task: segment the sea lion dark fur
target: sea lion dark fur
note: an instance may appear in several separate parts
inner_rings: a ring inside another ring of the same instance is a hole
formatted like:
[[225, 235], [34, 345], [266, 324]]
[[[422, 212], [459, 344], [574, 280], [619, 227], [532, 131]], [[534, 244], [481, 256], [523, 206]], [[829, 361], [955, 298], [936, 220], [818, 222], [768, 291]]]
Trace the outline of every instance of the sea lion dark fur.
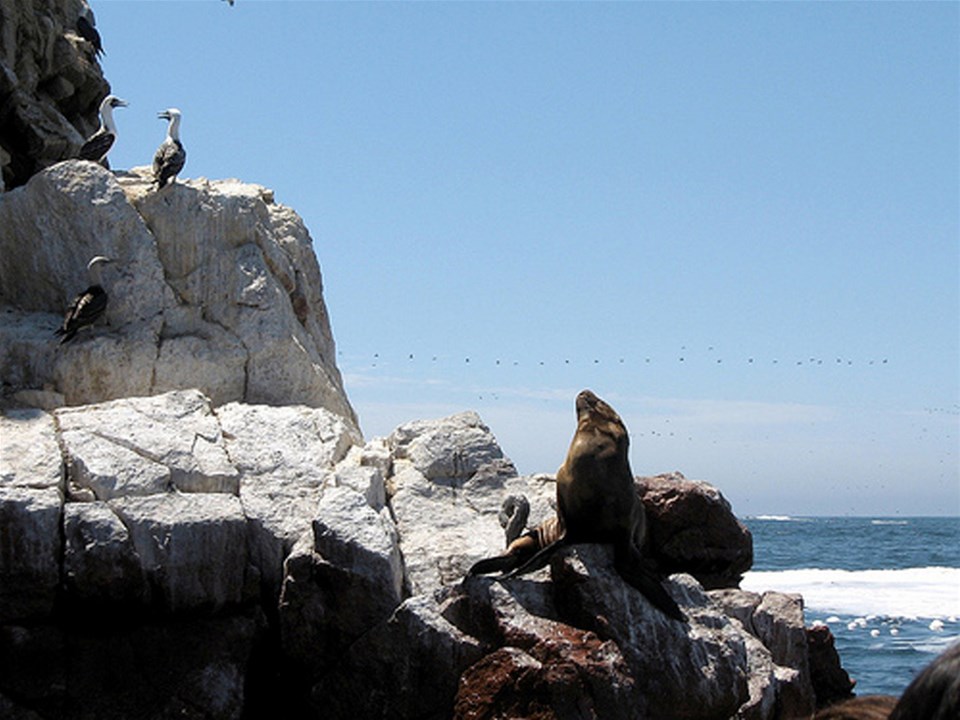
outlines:
[[615, 551], [615, 566], [619, 574], [669, 617], [680, 621], [684, 619], [679, 608], [663, 587], [660, 580], [645, 565], [639, 550], [645, 536], [645, 511], [635, 489], [628, 458], [629, 438], [624, 424], [614, 409], [587, 389], [577, 396], [576, 405], [578, 424], [565, 461], [557, 473], [557, 515], [512, 541], [503, 555], [479, 561], [470, 570], [470, 575], [501, 571], [507, 573], [502, 577], [512, 577], [534, 571], [546, 565], [552, 555], [562, 546], [579, 543], [612, 543]]

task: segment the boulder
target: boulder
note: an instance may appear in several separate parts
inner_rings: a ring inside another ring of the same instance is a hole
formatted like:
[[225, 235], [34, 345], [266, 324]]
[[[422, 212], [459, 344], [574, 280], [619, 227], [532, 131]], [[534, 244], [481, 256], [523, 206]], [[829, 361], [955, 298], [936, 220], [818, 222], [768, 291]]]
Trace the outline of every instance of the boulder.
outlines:
[[459, 628], [480, 638], [486, 647], [498, 648], [470, 667], [461, 677], [454, 706], [454, 716], [460, 718], [505, 717], [602, 717], [606, 718], [635, 717], [643, 703], [622, 653], [614, 641], [600, 639], [595, 633], [563, 623], [554, 601], [554, 589], [550, 582], [522, 580], [500, 583], [487, 578], [478, 577], [465, 580], [462, 585], [448, 589], [442, 608], [444, 615]]
[[664, 475], [637, 478], [637, 487], [646, 509], [648, 526], [645, 553], [655, 559], [662, 571], [669, 573], [682, 572], [691, 574], [708, 589], [738, 586], [743, 574], [752, 566], [753, 556], [752, 536], [746, 526], [736, 518], [729, 503], [717, 489], [707, 483], [687, 480], [679, 472]]
[[496, 518], [504, 498], [510, 494], [525, 494], [531, 502], [531, 525], [554, 513], [550, 498], [555, 496], [554, 484], [543, 476], [518, 479], [514, 465], [505, 459], [493, 435], [475, 413], [469, 412], [431, 421], [420, 421], [398, 427], [385, 443], [392, 453], [392, 473], [387, 480], [390, 502], [399, 530], [407, 582], [413, 594], [433, 592], [460, 580], [475, 560], [502, 552], [505, 545], [503, 531]]
[[[737, 720], [761, 720], [780, 717], [778, 704], [781, 696], [781, 669], [774, 664], [769, 650], [754, 636], [745, 630], [742, 634], [747, 655], [747, 677], [748, 699], [739, 708], [736, 716]], [[740, 621], [731, 617], [731, 622], [737, 625]]]
[[815, 697], [816, 706], [818, 710], [838, 702], [854, 697], [853, 689], [856, 683], [843, 668], [835, 646], [835, 638], [828, 626], [821, 624], [806, 629], [811, 683]]
[[[696, 718], [737, 717], [746, 720], [771, 720], [782, 707], [798, 707], [790, 695], [803, 680], [797, 669], [776, 663], [770, 649], [747, 629], [763, 598], [733, 597], [733, 617], [689, 575], [673, 575], [665, 584], [689, 619], [679, 624], [665, 617], [613, 570], [611, 548], [595, 544], [564, 549], [540, 572], [505, 582], [463, 574], [475, 560], [503, 551], [504, 536], [496, 517], [505, 496], [524, 493], [532, 502], [531, 525], [554, 513], [555, 482], [549, 476], [512, 477], [512, 468], [494, 446], [496, 441], [471, 413], [405, 425], [384, 442], [390, 457], [384, 458], [380, 440], [351, 451], [342, 466], [385, 468], [388, 503], [396, 518], [406, 577], [404, 591], [410, 595], [389, 620], [341, 644], [338, 659], [325, 667], [313, 666], [315, 707], [335, 718], [351, 712], [336, 699], [361, 694], [356, 676], [363, 676], [365, 698], [352, 711], [386, 717], [406, 717], [402, 711], [387, 709], [388, 698], [405, 708], [408, 692], [383, 675], [383, 655], [398, 663], [384, 638], [398, 632], [397, 618], [410, 608], [430, 608], [439, 601], [438, 613], [453, 627], [444, 631], [464, 652], [475, 645], [484, 655], [464, 669], [451, 700], [446, 689], [431, 699], [419, 698], [409, 713], [430, 717], [553, 717]], [[310, 553], [309, 572], [297, 572], [291, 555], [283, 597], [303, 597], [312, 584], [309, 614], [335, 624], [330, 608], [361, 604], [328, 580], [352, 553], [326, 567], [319, 553], [305, 544], [297, 546]], [[438, 686], [449, 688], [450, 669], [435, 671]], [[777, 613], [785, 609], [770, 603], [770, 624], [779, 628]], [[354, 506], [361, 507], [361, 485], [352, 490]], [[411, 640], [407, 653], [422, 652]], [[468, 461], [474, 451], [483, 462]], [[367, 466], [359, 464], [362, 457], [373, 458]], [[801, 662], [789, 654], [782, 662]], [[310, 637], [290, 631], [290, 638]], [[320, 646], [311, 638], [306, 647]]]
[[815, 706], [815, 698], [810, 676], [806, 630], [804, 624], [802, 596], [771, 591], [763, 593], [760, 603], [753, 614], [752, 620], [757, 636], [770, 651], [774, 662], [778, 667], [778, 678], [780, 682], [780, 711], [787, 717], [803, 717], [813, 713]]
[[427, 479], [439, 485], [460, 486], [471, 477], [482, 467], [503, 459], [503, 453], [489, 429], [475, 412], [465, 412], [437, 421], [415, 421], [398, 427], [387, 439], [387, 446], [391, 449], [394, 459], [406, 461]]
[[[801, 596], [772, 592], [761, 594], [733, 589], [711, 590], [708, 595], [731, 617], [735, 619], [764, 649], [764, 656], [751, 660], [752, 664], [773, 673], [766, 683], [774, 688], [779, 710], [784, 717], [806, 717], [814, 712], [814, 688], [811, 678]], [[751, 691], [762, 703], [770, 702], [766, 697], [766, 687], [760, 687]], [[756, 678], [765, 674], [755, 672], [751, 675]]]
[[[0, 693], [15, 712], [58, 718], [70, 706], [97, 717], [137, 716], [147, 699], [162, 713], [195, 715], [186, 699], [196, 692], [206, 717], [223, 718], [268, 707], [278, 693], [298, 702], [301, 714], [329, 717], [481, 717], [490, 716], [773, 719], [781, 709], [803, 711], [812, 695], [796, 630], [802, 631], [802, 606], [794, 597], [723, 590], [707, 594], [690, 575], [674, 574], [664, 584], [688, 617], [685, 624], [668, 619], [614, 571], [610, 546], [580, 545], [563, 549], [539, 572], [509, 581], [464, 575], [475, 560], [502, 552], [505, 540], [497, 515], [506, 496], [523, 494], [531, 501], [530, 525], [554, 514], [555, 482], [549, 475], [518, 477], [491, 434], [473, 412], [405, 425], [388, 438], [362, 442], [349, 420], [322, 408], [228, 404], [218, 407], [195, 389], [53, 411], [5, 411], [2, 428], [14, 440], [0, 456], [0, 514], [14, 533], [1, 534], [0, 625], [26, 664], [0, 653]], [[105, 647], [115, 641], [123, 665], [153, 673], [157, 656], [140, 654], [142, 641], [169, 649], [175, 637], [185, 643], [186, 663], [163, 677], [163, 698], [130, 679], [109, 691], [103, 667]], [[186, 627], [199, 636], [225, 622], [239, 634], [224, 648], [201, 652], [179, 634]], [[275, 625], [271, 641], [261, 635], [258, 606]], [[30, 662], [51, 652], [61, 659], [42, 668]], [[257, 700], [245, 700], [247, 688], [257, 688]], [[66, 503], [60, 464], [66, 461]], [[65, 618], [85, 618], [77, 628]]]
[[402, 600], [403, 573], [396, 528], [387, 509], [376, 511], [368, 505], [364, 496], [348, 487], [330, 487], [325, 490], [317, 509], [312, 532], [306, 534], [287, 559], [279, 610], [281, 635], [288, 657], [305, 677], [318, 677], [360, 637], [388, 618]]
[[615, 643], [601, 641], [595, 634], [560, 625], [556, 634], [541, 641], [528, 651], [512, 647], [503, 647], [489, 654], [466, 670], [461, 677], [455, 702], [453, 717], [459, 719], [536, 717], [545, 720], [578, 720], [582, 718], [603, 718], [611, 720], [636, 717], [636, 698], [631, 678]]
[[[3, 399], [7, 405], [26, 402], [23, 391], [44, 392], [49, 402], [62, 395], [64, 404], [79, 405], [190, 388], [200, 389], [217, 407], [232, 401], [276, 405], [300, 404], [329, 409], [359, 432], [335, 362], [335, 348], [323, 299], [321, 275], [309, 233], [295, 212], [274, 202], [271, 190], [234, 181], [181, 181], [159, 193], [150, 191], [147, 168], [116, 175], [91, 162], [65, 161], [36, 174], [25, 186], [0, 194], [0, 375], [4, 378]], [[63, 346], [51, 337], [72, 297], [89, 284], [84, 267], [93, 255], [105, 255], [117, 261], [102, 272], [109, 301], [103, 321]]]
[[575, 626], [592, 630], [601, 637], [614, 640], [623, 654], [643, 703], [637, 717], [708, 718], [731, 717], [749, 700], [747, 653], [742, 633], [710, 599], [691, 576], [676, 575], [664, 584], [689, 620], [688, 624], [673, 621], [654, 608], [642, 595], [624, 582], [613, 567], [612, 547], [586, 544], [554, 557], [551, 566], [556, 602], [562, 617]]

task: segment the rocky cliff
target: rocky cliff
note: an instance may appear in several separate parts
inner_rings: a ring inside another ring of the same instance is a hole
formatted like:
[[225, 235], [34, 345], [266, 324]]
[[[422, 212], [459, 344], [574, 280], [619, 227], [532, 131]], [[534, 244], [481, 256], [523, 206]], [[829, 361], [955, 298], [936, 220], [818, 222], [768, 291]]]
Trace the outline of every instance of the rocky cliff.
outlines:
[[[217, 406], [232, 401], [326, 407], [356, 427], [356, 419], [343, 390], [322, 290], [322, 279], [310, 236], [296, 212], [275, 203], [270, 190], [234, 181], [191, 180], [151, 193], [145, 171], [115, 174], [87, 161], [66, 161], [36, 174], [26, 185], [0, 195], [0, 390], [8, 404], [74, 405], [197, 387]], [[86, 263], [97, 254], [116, 261], [103, 274], [109, 298], [105, 321], [63, 346], [50, 341], [71, 298], [87, 286]]]
[[[75, 32], [83, 0], [0, 0], [0, 210], [0, 717], [26, 720], [229, 719], [274, 716], [332, 718], [736, 718], [764, 720], [808, 715], [815, 699], [800, 598], [774, 593], [757, 596], [735, 588], [752, 559], [752, 539], [716, 488], [675, 475], [639, 479], [637, 488], [650, 514], [649, 554], [669, 576], [667, 587], [689, 620], [682, 624], [666, 618], [614, 572], [609, 547], [574, 545], [536, 574], [509, 581], [463, 576], [473, 562], [504, 548], [497, 512], [507, 494], [524, 494], [531, 500], [531, 525], [554, 513], [555, 481], [546, 475], [520, 477], [475, 412], [399, 426], [389, 437], [364, 441], [341, 382], [312, 241], [300, 218], [262, 187], [233, 181], [187, 180], [158, 192], [149, 191], [144, 169], [113, 173], [89, 162], [61, 161], [96, 125], [96, 105], [108, 89], [89, 43]], [[88, 284], [84, 266], [96, 254], [114, 259], [103, 276], [110, 299], [103, 320], [62, 346], [52, 336], [70, 299]]]
[[[553, 477], [519, 476], [475, 413], [403, 425], [388, 437], [363, 443], [349, 422], [326, 409], [228, 403], [217, 407], [195, 389], [127, 399], [77, 407], [7, 410], [0, 421], [0, 709], [12, 718], [254, 718], [280, 705], [296, 708], [297, 717], [352, 718], [540, 717], [545, 718], [778, 718], [808, 714], [813, 704], [800, 599], [772, 592], [760, 597], [731, 588], [707, 592], [691, 574], [672, 574], [667, 585], [690, 621], [682, 625], [663, 616], [614, 572], [610, 548], [575, 545], [537, 574], [507, 582], [463, 576], [475, 559], [500, 552], [504, 540], [496, 515], [506, 494], [525, 494], [532, 503], [531, 524], [555, 512]], [[695, 493], [719, 494], [700, 482]]]
[[[505, 582], [463, 576], [474, 560], [500, 552], [504, 539], [496, 515], [508, 493], [530, 498], [533, 524], [555, 512], [553, 477], [520, 477], [476, 413], [406, 424], [386, 438], [364, 442], [339, 380], [316, 257], [302, 221], [259, 186], [196, 180], [151, 193], [141, 171], [114, 174], [91, 163], [68, 160], [37, 173], [25, 186], [0, 194], [0, 359], [4, 407], [0, 423], [0, 707], [6, 716], [36, 718], [257, 718], [283, 702], [304, 717], [444, 717], [773, 718], [804, 714], [814, 703], [800, 598], [741, 593], [734, 586], [752, 558], [752, 542], [717, 489], [675, 475], [642, 479], [637, 486], [651, 516], [651, 553], [671, 575], [668, 586], [690, 620], [682, 625], [664, 617], [616, 575], [607, 547], [574, 546], [537, 575]], [[52, 335], [68, 297], [84, 286], [83, 265], [95, 253], [116, 259], [106, 320], [60, 346]]]

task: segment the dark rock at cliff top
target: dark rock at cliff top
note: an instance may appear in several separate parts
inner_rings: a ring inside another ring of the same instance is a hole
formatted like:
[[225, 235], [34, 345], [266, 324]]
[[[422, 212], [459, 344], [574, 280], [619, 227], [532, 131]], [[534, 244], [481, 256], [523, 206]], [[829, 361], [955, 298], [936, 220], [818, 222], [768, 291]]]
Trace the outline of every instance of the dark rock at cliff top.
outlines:
[[98, 109], [101, 101], [111, 90], [103, 75], [92, 45], [77, 32], [76, 22], [81, 13], [90, 9], [85, 0], [0, 0], [0, 190], [22, 185], [37, 172], [59, 161], [73, 157], [83, 142], [99, 125]]

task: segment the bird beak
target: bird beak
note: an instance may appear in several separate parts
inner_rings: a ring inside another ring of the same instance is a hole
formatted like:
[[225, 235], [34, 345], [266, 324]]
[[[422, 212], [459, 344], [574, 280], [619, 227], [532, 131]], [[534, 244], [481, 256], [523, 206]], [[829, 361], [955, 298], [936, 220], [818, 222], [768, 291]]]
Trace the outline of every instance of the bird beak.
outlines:
[[118, 98], [112, 103], [114, 107], [126, 107], [128, 106], [128, 102], [124, 100]]
[[162, 119], [169, 120], [171, 116], [170, 116], [169, 112], [164, 111], [157, 114], [158, 119]]

